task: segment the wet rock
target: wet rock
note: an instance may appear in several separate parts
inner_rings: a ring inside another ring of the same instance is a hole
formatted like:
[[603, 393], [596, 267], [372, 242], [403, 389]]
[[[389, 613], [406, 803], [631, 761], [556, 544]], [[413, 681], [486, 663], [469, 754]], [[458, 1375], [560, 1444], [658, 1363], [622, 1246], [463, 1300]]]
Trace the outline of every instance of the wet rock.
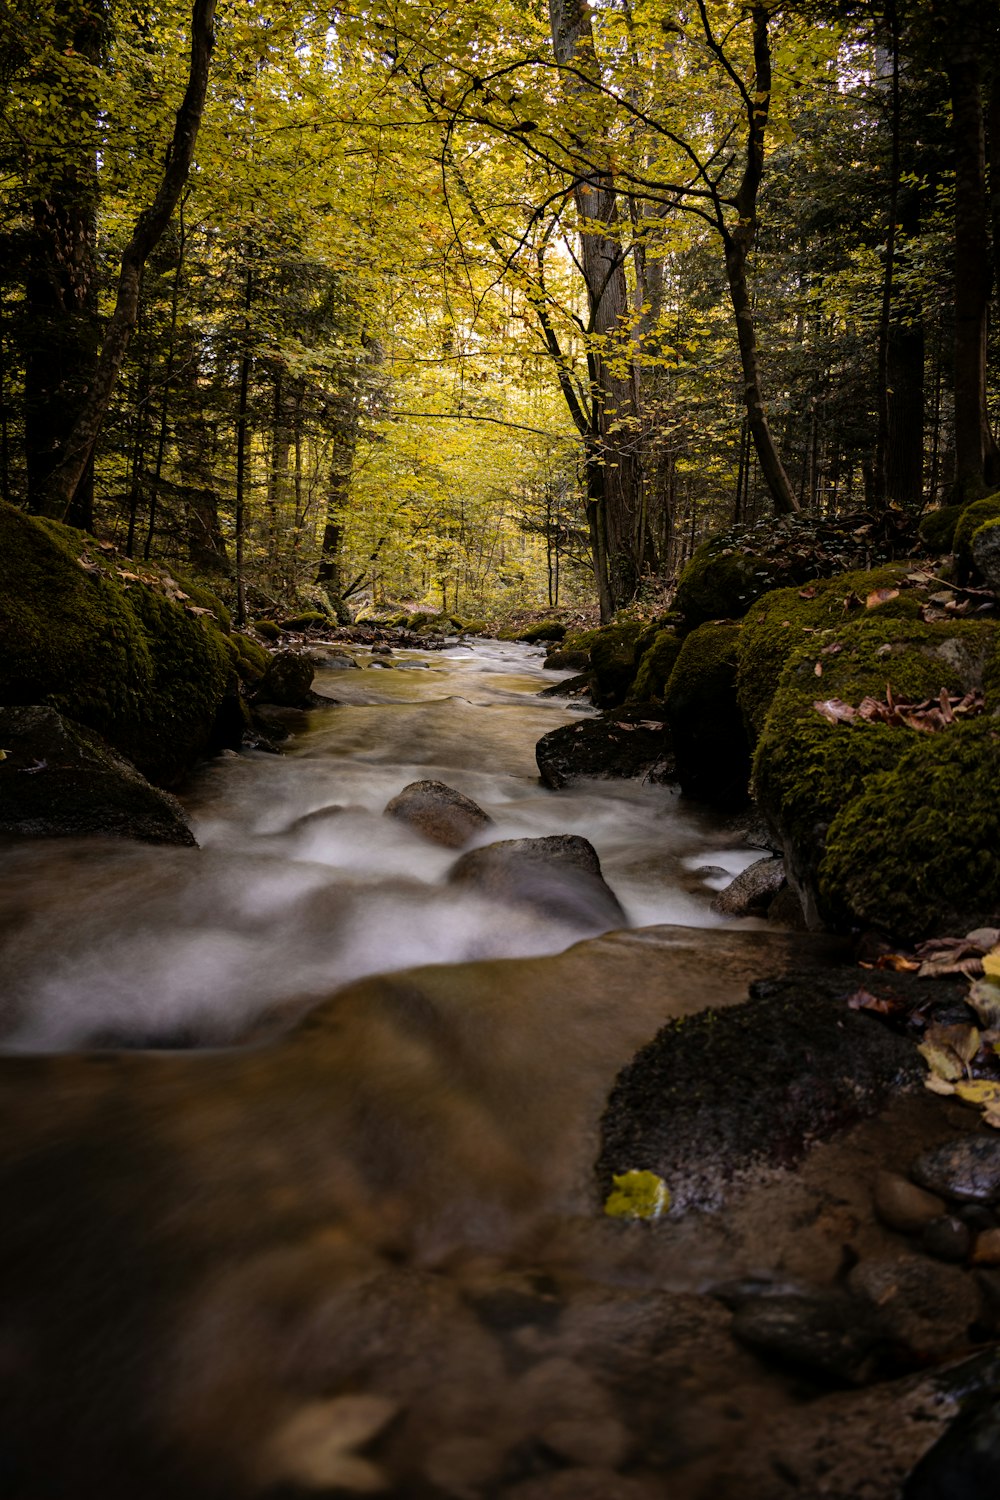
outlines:
[[900, 1173], [880, 1171], [877, 1176], [873, 1196], [873, 1206], [880, 1221], [888, 1227], [901, 1233], [910, 1234], [919, 1233], [928, 1223], [945, 1213], [945, 1204], [943, 1199], [920, 1188]]
[[590, 697], [594, 681], [593, 676], [588, 670], [551, 684], [540, 691], [537, 696], [545, 698], [568, 697]]
[[911, 1174], [917, 1183], [935, 1193], [964, 1202], [983, 1203], [1000, 1203], [1000, 1138], [971, 1135], [947, 1143], [921, 1155], [913, 1165]]
[[902, 1500], [986, 1500], [1000, 1492], [1000, 1399], [976, 1400], [956, 1419], [942, 1438], [932, 1446], [906, 1480], [902, 1490]]
[[947, 1215], [930, 1220], [924, 1227], [920, 1236], [920, 1247], [929, 1255], [946, 1262], [964, 1262], [968, 1256], [973, 1242], [973, 1233], [967, 1224], [955, 1216]]
[[976, 1238], [972, 1257], [974, 1264], [982, 1266], [1000, 1266], [1000, 1228], [991, 1228], [980, 1232]]
[[117, 754], [95, 734], [60, 716], [53, 708], [30, 706], [0, 709], [0, 744], [5, 752], [0, 764], [0, 834], [45, 838], [88, 835], [100, 835], [193, 847], [196, 843], [180, 803], [171, 795], [150, 785], [132, 764]]
[[359, 663], [353, 658], [342, 653], [313, 648], [306, 655], [308, 660], [318, 667], [327, 670], [345, 670], [360, 669]]
[[917, 1362], [939, 1357], [961, 1348], [966, 1341], [968, 1328], [976, 1320], [979, 1310], [979, 1296], [974, 1281], [964, 1270], [906, 1251], [896, 1255], [866, 1258], [850, 1272], [849, 1286], [856, 1294], [867, 1297], [879, 1309], [887, 1334]]
[[[876, 1113], [899, 1091], [920, 1088], [924, 1070], [912, 1044], [846, 1004], [859, 985], [857, 968], [832, 966], [824, 972], [755, 982], [745, 1004], [668, 1023], [619, 1075], [602, 1121], [603, 1147], [597, 1169], [601, 1201], [611, 1188], [611, 1174], [646, 1168], [663, 1178], [672, 1194], [675, 1213], [694, 1206], [717, 1207], [725, 1198], [728, 1183], [756, 1165], [790, 1166], [802, 1158], [811, 1144]], [[866, 985], [884, 995], [930, 996], [943, 981], [921, 981], [889, 972], [866, 976]]]
[[627, 918], [616, 896], [603, 879], [599, 858], [589, 841], [577, 835], [555, 835], [541, 838], [499, 841], [463, 854], [449, 872], [449, 883], [473, 885], [500, 900], [526, 905], [555, 919], [597, 928], [627, 925]]
[[590, 666], [590, 654], [588, 650], [570, 649], [556, 649], [548, 654], [544, 660], [543, 667], [548, 670], [565, 670], [583, 672]]
[[776, 895], [767, 910], [767, 916], [770, 921], [798, 931], [808, 931], [807, 921], [799, 895], [790, 884], [786, 884]]
[[312, 704], [311, 688], [314, 672], [313, 664], [307, 655], [292, 651], [281, 651], [274, 654], [257, 690], [257, 699], [262, 703], [286, 707], [306, 708]]
[[733, 1336], [757, 1354], [819, 1382], [847, 1386], [865, 1383], [873, 1374], [885, 1340], [881, 1322], [872, 1306], [840, 1289], [817, 1289], [803, 1294], [767, 1295], [747, 1302], [736, 1311], [732, 1327]]
[[385, 806], [384, 813], [402, 822], [431, 841], [448, 848], [460, 848], [479, 832], [492, 825], [493, 819], [471, 799], [450, 786], [434, 780], [419, 780], [408, 785]]
[[742, 872], [722, 891], [711, 901], [712, 910], [723, 915], [741, 917], [764, 914], [785, 884], [785, 868], [783, 859], [766, 858], [755, 862]]
[[674, 763], [662, 714], [648, 705], [629, 705], [612, 713], [561, 727], [544, 736], [536, 746], [536, 759], [543, 784], [556, 790], [580, 778], [620, 778], [643, 777], [655, 781], [669, 781], [672, 777]]
[[304, 731], [308, 724], [308, 716], [306, 710], [301, 708], [287, 707], [269, 703], [254, 703], [251, 712], [252, 722], [268, 739], [279, 742]]
[[588, 1468], [570, 1468], [544, 1476], [529, 1479], [511, 1487], [505, 1487], [502, 1492], [504, 1500], [652, 1500], [653, 1496], [662, 1494], [662, 1487], [651, 1488], [640, 1480], [607, 1470]]

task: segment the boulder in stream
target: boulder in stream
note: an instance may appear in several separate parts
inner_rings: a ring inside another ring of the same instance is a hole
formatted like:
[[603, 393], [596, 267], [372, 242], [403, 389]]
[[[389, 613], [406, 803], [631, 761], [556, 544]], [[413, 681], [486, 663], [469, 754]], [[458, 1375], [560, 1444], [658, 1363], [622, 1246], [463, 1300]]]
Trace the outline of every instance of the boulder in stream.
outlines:
[[105, 835], [151, 842], [192, 846], [196, 843], [180, 803], [169, 794], [150, 785], [133, 766], [92, 733], [45, 706], [0, 708], [0, 743], [4, 749], [0, 765], [0, 834], [34, 837]]
[[576, 835], [554, 835], [549, 837], [504, 840], [467, 852], [453, 865], [448, 878], [454, 884], [470, 884], [503, 901], [527, 905], [551, 918], [594, 929], [627, 925], [627, 918], [616, 896], [603, 878], [598, 854], [588, 840]]
[[754, 862], [733, 879], [711, 902], [712, 910], [720, 914], [736, 917], [760, 915], [768, 911], [774, 899], [786, 884], [784, 860], [768, 857]]
[[449, 848], [460, 848], [478, 833], [493, 823], [492, 818], [470, 798], [442, 782], [426, 779], [410, 783], [386, 805], [385, 814], [402, 822], [431, 841]]
[[669, 738], [660, 709], [648, 704], [631, 704], [597, 718], [590, 718], [563, 726], [543, 736], [536, 746], [536, 759], [543, 784], [557, 790], [580, 778], [624, 778], [641, 777], [657, 782], [672, 780], [674, 764]]
[[312, 704], [311, 686], [314, 674], [314, 665], [307, 654], [288, 650], [275, 652], [257, 690], [257, 698], [262, 703], [291, 708], [305, 708]]

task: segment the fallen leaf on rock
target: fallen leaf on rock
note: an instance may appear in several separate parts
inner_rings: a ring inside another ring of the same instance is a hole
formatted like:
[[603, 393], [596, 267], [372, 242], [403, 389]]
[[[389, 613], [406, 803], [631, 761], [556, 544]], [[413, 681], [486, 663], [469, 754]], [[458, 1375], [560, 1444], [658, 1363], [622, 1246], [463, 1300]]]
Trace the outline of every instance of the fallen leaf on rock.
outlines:
[[888, 970], [896, 972], [922, 972], [922, 966], [920, 962], [901, 953], [891, 952], [880, 955], [875, 964], [876, 969]]
[[631, 1170], [613, 1176], [614, 1188], [604, 1203], [604, 1213], [611, 1217], [648, 1220], [658, 1218], [669, 1211], [672, 1197], [663, 1179], [648, 1170]]
[[811, 600], [815, 598], [817, 594], [817, 590], [815, 586], [810, 586], [799, 591], [799, 597], [804, 600]]
[[991, 1107], [985, 1111], [982, 1116], [983, 1123], [995, 1129], [1000, 1130], [1000, 1110]]
[[876, 1014], [895, 1016], [905, 1010], [905, 1004], [891, 997], [877, 997], [863, 988], [858, 990], [848, 998], [847, 1003], [848, 1007], [855, 1010], [871, 1011]]
[[918, 966], [918, 978], [941, 978], [958, 974], [971, 978], [978, 978], [983, 973], [981, 958], [977, 953], [967, 955], [942, 953], [928, 958]]
[[881, 588], [870, 592], [865, 601], [866, 608], [871, 609], [876, 608], [898, 597], [900, 590], [893, 588]]
[[1000, 1080], [977, 1079], [956, 1082], [954, 1091], [958, 1097], [967, 1102], [979, 1105], [1000, 1108]]
[[814, 667], [814, 676], [821, 677], [823, 673], [823, 668], [821, 662], [817, 661]]
[[968, 996], [968, 1002], [976, 1013], [981, 1023], [988, 1028], [1000, 1027], [1000, 985], [989, 979], [984, 979], [972, 984]]
[[928, 1074], [924, 1081], [925, 1088], [940, 1095], [953, 1095], [955, 1092], [955, 1085], [942, 1078], [937, 1074], [932, 1072]]
[[813, 708], [832, 724], [843, 722], [851, 723], [857, 716], [857, 710], [839, 698], [813, 702]]
[[984, 974], [990, 978], [1000, 979], [1000, 946], [993, 948], [983, 956], [982, 962]]

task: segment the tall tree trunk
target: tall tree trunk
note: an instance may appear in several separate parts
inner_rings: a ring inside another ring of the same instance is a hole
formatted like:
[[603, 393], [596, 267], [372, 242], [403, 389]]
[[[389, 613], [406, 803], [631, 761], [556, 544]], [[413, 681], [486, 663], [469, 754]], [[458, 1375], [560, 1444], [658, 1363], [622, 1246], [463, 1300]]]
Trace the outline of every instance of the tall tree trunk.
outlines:
[[52, 471], [41, 486], [39, 510], [59, 520], [67, 515], [81, 482], [93, 460], [94, 449], [120, 372], [137, 315], [142, 270], [147, 258], [165, 230], [185, 184], [193, 156], [206, 95], [212, 47], [216, 0], [193, 0], [189, 76], [185, 95], [178, 113], [163, 175], [153, 202], [141, 212], [122, 257], [116, 305], [105, 334], [96, 371]]
[[735, 318], [748, 423], [756, 454], [777, 514], [794, 514], [799, 508], [769, 424], [762, 392], [755, 321], [747, 280], [747, 261], [756, 236], [758, 195], [763, 174], [766, 136], [769, 115], [772, 75], [768, 30], [769, 10], [759, 4], [752, 9], [755, 78], [753, 92], [746, 97], [747, 139], [746, 166], [736, 195], [737, 223], [731, 229], [720, 219], [728, 286]]
[[[96, 238], [98, 188], [99, 102], [87, 71], [73, 69], [52, 79], [49, 90], [39, 91], [61, 118], [48, 121], [44, 134], [51, 144], [40, 149], [33, 167], [31, 224], [25, 292], [27, 320], [30, 328], [25, 367], [25, 449], [29, 508], [37, 513], [45, 510], [47, 489], [95, 378], [100, 340], [97, 301]], [[107, 44], [108, 0], [71, 0], [61, 13], [60, 34], [50, 37], [55, 52], [77, 54], [96, 69], [104, 63]], [[93, 470], [85, 461], [67, 489], [59, 516], [84, 529], [93, 528]]]
[[955, 171], [954, 283], [955, 289], [954, 417], [956, 454], [955, 477], [956, 495], [969, 499], [984, 494], [990, 485], [1000, 481], [1000, 455], [989, 425], [986, 401], [987, 316], [992, 275], [987, 222], [985, 138], [979, 37], [975, 29], [956, 28], [951, 34], [947, 71], [952, 107], [952, 131]]
[[[920, 305], [900, 307], [897, 303], [888, 322], [885, 369], [886, 378], [885, 495], [887, 500], [917, 511], [923, 501], [925, 335]], [[921, 221], [920, 190], [916, 185], [905, 188], [900, 197], [899, 212], [900, 226], [907, 240], [915, 240], [919, 234]]]
[[[591, 417], [587, 460], [589, 517], [595, 546], [595, 566], [607, 575], [603, 613], [629, 601], [636, 595], [648, 545], [640, 439], [638, 378], [632, 354], [629, 320], [630, 310], [616, 188], [610, 165], [609, 145], [595, 126], [594, 136], [585, 144], [593, 168], [573, 186], [581, 234], [580, 255], [589, 307], [588, 333], [595, 338], [588, 355]], [[591, 112], [602, 99], [590, 8], [586, 0], [548, 0], [554, 55], [562, 71], [562, 86], [567, 99], [582, 101], [581, 116]]]

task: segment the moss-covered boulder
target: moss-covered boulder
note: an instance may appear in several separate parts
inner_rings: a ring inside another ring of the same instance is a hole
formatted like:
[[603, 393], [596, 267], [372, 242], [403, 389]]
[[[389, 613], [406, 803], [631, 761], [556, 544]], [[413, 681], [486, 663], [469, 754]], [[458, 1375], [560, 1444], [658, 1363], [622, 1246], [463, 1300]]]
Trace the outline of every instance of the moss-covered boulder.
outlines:
[[255, 620], [252, 625], [256, 633], [263, 639], [275, 643], [280, 639], [282, 632], [281, 626], [275, 620], [263, 618]]
[[649, 640], [640, 639], [638, 646], [640, 652], [636, 674], [629, 692], [629, 698], [639, 701], [649, 701], [662, 698], [666, 686], [681, 649], [681, 639], [674, 628], [668, 627], [656, 631]]
[[849, 517], [833, 522], [802, 516], [788, 516], [732, 528], [705, 541], [696, 550], [679, 578], [674, 603], [691, 627], [714, 619], [740, 619], [755, 601], [770, 590], [805, 583], [887, 560], [893, 555], [894, 538], [863, 517]]
[[787, 661], [797, 650], [814, 645], [821, 669], [830, 654], [838, 654], [839, 633], [845, 625], [858, 618], [917, 620], [928, 595], [909, 584], [911, 565], [897, 562], [875, 570], [848, 573], [799, 588], [776, 589], [758, 600], [745, 618], [737, 646], [738, 661], [737, 696], [752, 740], [759, 735]]
[[590, 646], [590, 658], [595, 680], [594, 702], [601, 707], [611, 707], [623, 703], [633, 682], [636, 669], [636, 645], [643, 628], [640, 622], [632, 619], [608, 624], [596, 631]]
[[911, 940], [936, 932], [963, 932], [981, 925], [993, 925], [1000, 917], [1000, 719], [985, 716], [961, 723], [935, 735], [911, 737], [894, 767], [868, 777], [859, 793], [831, 822], [819, 871], [819, 892], [823, 906], [839, 924], [881, 928]]
[[565, 621], [553, 619], [548, 619], [534, 622], [518, 631], [515, 637], [517, 641], [531, 644], [550, 641], [555, 642], [562, 641], [566, 634], [567, 628]]
[[287, 632], [302, 633], [311, 630], [326, 627], [332, 624], [332, 617], [319, 610], [307, 610], [296, 615], [283, 618], [280, 622], [280, 629]]
[[933, 552], [944, 553], [952, 551], [956, 527], [966, 507], [963, 502], [928, 511], [921, 519], [919, 526], [919, 535], [922, 542]]
[[116, 559], [85, 534], [54, 522], [32, 519], [11, 506], [0, 504], [0, 636], [5, 644], [0, 659], [0, 703], [12, 705], [42, 704], [97, 732], [151, 780], [170, 784], [212, 745], [217, 712], [235, 675], [215, 603], [195, 604], [169, 571]]
[[964, 507], [955, 529], [953, 545], [957, 560], [960, 578], [967, 578], [974, 569], [973, 540], [978, 531], [989, 522], [1000, 520], [1000, 493], [976, 501]]
[[232, 632], [225, 638], [225, 644], [236, 672], [241, 681], [251, 686], [259, 682], [267, 670], [270, 660], [270, 653], [247, 635], [237, 632]]
[[988, 521], [977, 529], [973, 535], [971, 546], [973, 561], [978, 572], [988, 586], [1000, 593], [1000, 519]]
[[685, 793], [726, 809], [737, 809], [747, 801], [750, 766], [749, 748], [736, 695], [736, 646], [741, 627], [733, 622], [705, 623], [684, 639], [664, 693], [664, 713], [671, 733], [678, 782]]
[[[800, 645], [785, 665], [755, 752], [753, 782], [756, 797], [785, 849], [789, 881], [796, 889], [810, 924], [843, 926], [849, 903], [837, 895], [831, 878], [819, 879], [830, 826], [866, 789], [872, 776], [893, 771], [911, 749], [919, 756], [936, 737], [875, 719], [833, 723], [816, 704], [841, 701], [856, 708], [865, 697], [885, 700], [888, 684], [896, 701], [913, 703], [936, 697], [942, 689], [959, 694], [986, 687], [988, 705], [997, 697], [997, 629], [987, 622], [928, 623], [865, 611], [864, 618], [848, 619], [835, 631], [815, 635], [806, 646]], [[869, 859], [885, 864], [887, 880], [895, 879], [896, 856], [892, 842], [873, 841]]]
[[150, 785], [129, 762], [116, 754], [100, 737], [66, 719], [49, 706], [0, 707], [0, 740], [5, 748], [0, 764], [0, 835], [39, 838], [96, 836], [125, 838], [154, 843], [192, 846], [196, 843], [180, 803], [172, 795]]

